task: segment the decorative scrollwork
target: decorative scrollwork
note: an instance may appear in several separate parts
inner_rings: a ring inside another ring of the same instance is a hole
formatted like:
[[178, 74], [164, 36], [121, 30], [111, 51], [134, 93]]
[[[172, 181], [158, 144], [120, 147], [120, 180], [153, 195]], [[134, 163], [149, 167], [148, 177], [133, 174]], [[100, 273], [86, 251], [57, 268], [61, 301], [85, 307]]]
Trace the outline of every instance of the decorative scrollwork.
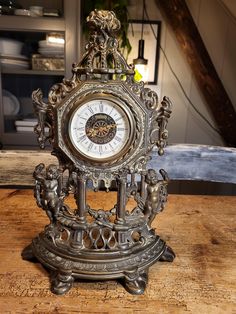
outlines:
[[131, 89], [131, 91], [139, 96], [142, 91], [144, 87], [144, 82], [142, 81], [139, 82], [135, 81], [134, 76], [132, 75], [127, 75], [125, 82], [127, 86]]
[[116, 260], [112, 259], [107, 259], [101, 263], [94, 263], [94, 260], [90, 259], [85, 260], [79, 257], [70, 260], [63, 256], [59, 256], [51, 251], [44, 244], [43, 240], [39, 238], [35, 238], [33, 243], [34, 247], [34, 251], [42, 257], [48, 263], [54, 267], [60, 267], [60, 269], [69, 270], [73, 269], [76, 272], [80, 272], [80, 271], [93, 273], [106, 272], [113, 272], [122, 271], [127, 268], [132, 269], [137, 269], [139, 266], [147, 264], [154, 261], [158, 259], [161, 253], [165, 247], [165, 243], [159, 238], [155, 239], [150, 247], [150, 245], [142, 251], [127, 256], [125, 260], [121, 259]]
[[91, 12], [87, 19], [88, 25], [91, 30], [88, 44], [86, 46], [86, 51], [77, 67], [77, 72], [80, 72], [83, 68], [87, 71], [93, 72], [93, 71], [102, 73], [111, 72], [107, 69], [114, 69], [114, 73], [128, 72], [133, 71], [128, 65], [125, 59], [119, 50], [119, 46], [117, 38], [115, 37], [120, 28], [120, 22], [112, 11], [100, 10], [95, 10]]
[[83, 242], [84, 247], [88, 249], [93, 249], [106, 250], [115, 249], [118, 245], [116, 232], [111, 229], [112, 228], [106, 227], [95, 227], [97, 226], [93, 227], [85, 234]]
[[[52, 138], [51, 129], [51, 116], [49, 112], [50, 110], [50, 106], [49, 104], [44, 102], [43, 99], [43, 94], [41, 89], [36, 89], [38, 90], [33, 91], [32, 95], [33, 105], [34, 103], [35, 112], [38, 118], [38, 122], [34, 130], [35, 132], [38, 136], [38, 140], [40, 147], [41, 148], [45, 148], [45, 143], [47, 140]], [[47, 128], [50, 130], [46, 131], [46, 129]]]
[[142, 102], [145, 106], [150, 112], [149, 114], [150, 118], [149, 117], [150, 139], [149, 137], [150, 145], [148, 150], [151, 150], [156, 143], [159, 155], [164, 155], [164, 147], [166, 146], [168, 137], [167, 124], [170, 117], [172, 106], [171, 102], [168, 97], [165, 96], [160, 105], [158, 102], [158, 97], [156, 93], [148, 88], [144, 88], [143, 82], [139, 83], [135, 82], [133, 76], [127, 76], [126, 83], [133, 92], [138, 95]]
[[109, 211], [105, 211], [101, 209], [97, 210], [94, 210], [90, 208], [88, 210], [89, 215], [95, 219], [95, 223], [98, 225], [104, 226], [106, 227], [113, 228], [113, 224], [110, 222], [109, 218], [116, 213], [116, 212], [115, 208]]
[[142, 156], [135, 161], [129, 168], [130, 172], [133, 173], [140, 173], [145, 170], [146, 170], [146, 165], [148, 161], [149, 159], [150, 161], [150, 156], [146, 155], [145, 155], [143, 156]]
[[70, 93], [75, 87], [79, 85], [80, 82], [77, 75], [74, 72], [75, 64], [72, 65], [73, 68], [72, 69], [73, 75], [71, 79], [63, 79], [63, 82], [61, 83], [56, 84], [52, 86], [49, 92], [48, 99], [49, 103], [53, 105], [58, 104], [62, 101], [62, 99], [66, 97], [66, 95]]
[[159, 139], [157, 143], [158, 149], [159, 147], [158, 151], [159, 155], [163, 155], [164, 151], [164, 147], [166, 146], [168, 137], [168, 132], [167, 128], [168, 120], [172, 111], [172, 104], [169, 98], [165, 96], [162, 101], [159, 109], [158, 112], [157, 122], [159, 127]]
[[157, 109], [158, 103], [158, 97], [156, 93], [148, 88], [143, 88], [141, 91], [141, 92], [140, 96], [143, 102], [147, 108], [147, 109], [152, 110], [153, 110]]

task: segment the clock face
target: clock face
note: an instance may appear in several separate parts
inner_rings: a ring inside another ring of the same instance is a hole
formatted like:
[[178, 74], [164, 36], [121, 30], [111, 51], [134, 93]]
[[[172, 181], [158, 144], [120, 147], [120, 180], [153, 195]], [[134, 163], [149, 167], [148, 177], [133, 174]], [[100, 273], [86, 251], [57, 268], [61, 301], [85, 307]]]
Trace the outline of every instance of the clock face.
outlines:
[[78, 152], [90, 159], [95, 159], [102, 162], [105, 159], [110, 159], [121, 152], [127, 144], [130, 137], [130, 121], [127, 112], [117, 103], [107, 99], [94, 99], [79, 106], [73, 113], [70, 119], [69, 126], [69, 136], [73, 145]]

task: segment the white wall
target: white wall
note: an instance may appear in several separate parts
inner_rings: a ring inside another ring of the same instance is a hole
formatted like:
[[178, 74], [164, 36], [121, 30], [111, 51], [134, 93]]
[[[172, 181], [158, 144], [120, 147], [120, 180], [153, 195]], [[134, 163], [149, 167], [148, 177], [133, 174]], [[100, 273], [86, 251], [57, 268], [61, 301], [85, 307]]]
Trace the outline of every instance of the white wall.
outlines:
[[[220, 0], [186, 0], [187, 4], [189, 8], [212, 60], [226, 90], [232, 102], [236, 106], [236, 20], [234, 16], [230, 14]], [[149, 86], [157, 91], [161, 98], [165, 95], [169, 97], [173, 103], [173, 111], [171, 119], [169, 123], [169, 143], [194, 143], [214, 145], [225, 145], [219, 135], [208, 126], [194, 111], [184, 96], [164, 57], [161, 52], [159, 71], [159, 77], [158, 86]], [[192, 101], [205, 117], [216, 127], [217, 127], [198, 88], [190, 69], [171, 29], [167, 27], [156, 5], [155, 0], [146, 0], [147, 9], [151, 20], [162, 20], [162, 25], [161, 44], [175, 72], [179, 78], [185, 90]], [[131, 0], [129, 11], [131, 18], [141, 19], [142, 9], [142, 0]]]

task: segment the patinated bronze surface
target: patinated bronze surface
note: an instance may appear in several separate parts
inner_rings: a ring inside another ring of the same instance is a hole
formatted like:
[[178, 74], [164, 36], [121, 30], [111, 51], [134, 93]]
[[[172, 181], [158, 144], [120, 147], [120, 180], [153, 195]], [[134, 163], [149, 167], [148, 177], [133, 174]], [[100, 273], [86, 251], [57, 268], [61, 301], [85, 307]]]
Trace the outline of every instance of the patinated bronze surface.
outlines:
[[[81, 62], [73, 65], [72, 78], [52, 87], [49, 93], [48, 102], [44, 102], [41, 90], [36, 90], [32, 95], [38, 119], [36, 130], [40, 147], [44, 149], [47, 139], [51, 142], [53, 149], [52, 154], [58, 158], [59, 166], [39, 164], [34, 170], [35, 186], [35, 195], [38, 206], [45, 210], [50, 222], [44, 229], [23, 252], [23, 259], [36, 259], [52, 271], [52, 291], [57, 294], [65, 294], [72, 286], [74, 279], [78, 278], [95, 280], [117, 278], [121, 278], [127, 291], [134, 294], [143, 294], [148, 280], [148, 269], [156, 261], [173, 261], [175, 254], [155, 232], [152, 228], [152, 222], [157, 214], [163, 210], [167, 197], [168, 176], [164, 170], [160, 169], [160, 175], [153, 169], [147, 169], [149, 154], [153, 148], [157, 147], [159, 155], [163, 154], [168, 135], [166, 127], [171, 113], [171, 103], [166, 96], [159, 105], [157, 94], [134, 80], [133, 66], [129, 66], [120, 52], [115, 34], [119, 30], [120, 24], [113, 12], [94, 10], [87, 19], [91, 30], [89, 42]], [[117, 189], [117, 202], [108, 210], [91, 208], [86, 199], [88, 184], [98, 191], [102, 188], [108, 190], [115, 185]], [[66, 203], [66, 197], [73, 193], [75, 200], [75, 208], [70, 208]], [[137, 204], [130, 212], [125, 208], [129, 198], [134, 198]]]

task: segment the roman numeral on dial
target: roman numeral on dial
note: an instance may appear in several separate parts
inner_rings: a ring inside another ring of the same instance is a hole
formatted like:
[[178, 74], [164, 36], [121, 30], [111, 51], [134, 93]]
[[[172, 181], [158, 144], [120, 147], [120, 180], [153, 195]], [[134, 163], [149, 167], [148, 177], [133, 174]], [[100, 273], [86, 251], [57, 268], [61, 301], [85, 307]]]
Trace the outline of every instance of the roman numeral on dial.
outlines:
[[121, 142], [122, 139], [118, 136], [115, 136], [114, 139], [115, 140], [119, 142]]
[[99, 108], [100, 112], [103, 112], [104, 110], [104, 106], [102, 102], [102, 100], [99, 104]]
[[90, 143], [88, 147], [88, 151], [89, 151], [93, 148], [94, 144], [92, 143]]
[[86, 138], [87, 140], [87, 135], [85, 134], [83, 135], [78, 138], [78, 142], [81, 142], [85, 140]]
[[111, 158], [119, 153], [127, 145], [130, 134], [129, 127], [130, 129], [130, 124], [128, 116], [123, 108], [115, 101], [107, 99], [105, 98], [93, 99], [82, 104], [76, 109], [71, 117], [69, 134], [71, 141], [75, 148], [77, 150], [92, 161], [93, 160], [104, 160], [107, 158]]
[[92, 115], [93, 113], [94, 115], [94, 110], [89, 106], [88, 105], [88, 109]]

